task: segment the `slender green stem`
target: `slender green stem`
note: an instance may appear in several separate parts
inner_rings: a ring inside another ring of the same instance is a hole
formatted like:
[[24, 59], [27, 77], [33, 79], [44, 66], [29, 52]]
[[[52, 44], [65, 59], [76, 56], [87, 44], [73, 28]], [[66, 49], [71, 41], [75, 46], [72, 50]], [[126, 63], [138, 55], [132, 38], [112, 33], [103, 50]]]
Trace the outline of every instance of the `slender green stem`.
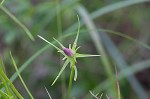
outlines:
[[72, 84], [74, 72], [75, 61], [73, 61], [71, 65], [71, 70], [69, 82], [68, 90], [67, 99], [70, 99], [70, 96]]

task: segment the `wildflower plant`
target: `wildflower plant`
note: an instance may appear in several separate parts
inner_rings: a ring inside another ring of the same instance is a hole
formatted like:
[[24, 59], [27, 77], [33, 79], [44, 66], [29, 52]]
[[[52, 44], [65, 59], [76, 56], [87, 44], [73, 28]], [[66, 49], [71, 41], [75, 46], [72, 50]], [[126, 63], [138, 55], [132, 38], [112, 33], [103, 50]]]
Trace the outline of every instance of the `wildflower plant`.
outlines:
[[70, 45], [72, 44], [69, 44], [69, 48], [64, 47], [59, 41], [54, 38], [53, 38], [61, 47], [61, 49], [56, 46], [41, 36], [39, 35], [37, 36], [46, 42], [51, 45], [59, 51], [57, 52], [59, 52], [64, 55], [64, 58], [61, 60], [66, 60], [64, 63], [64, 64], [61, 69], [59, 73], [55, 79], [52, 84], [53, 85], [59, 77], [69, 63], [70, 63], [70, 68], [73, 68], [75, 72], [74, 79], [75, 82], [77, 78], [77, 69], [76, 65], [77, 61], [76, 60], [77, 58], [86, 57], [101, 56], [99, 55], [95, 55], [85, 54], [81, 54], [77, 53], [77, 52], [80, 47], [77, 47], [77, 43], [79, 35], [80, 25], [79, 17], [77, 14], [78, 22], [78, 31], [74, 42], [72, 46]]
[[68, 64], [70, 63], [71, 72], [70, 76], [69, 87], [68, 91], [70, 94], [70, 90], [72, 85], [73, 74], [74, 76], [74, 81], [76, 81], [77, 77], [77, 69], [76, 65], [77, 61], [76, 62], [77, 58], [86, 57], [101, 56], [99, 55], [95, 55], [85, 54], [81, 54], [77, 53], [77, 52], [80, 47], [77, 47], [77, 44], [79, 35], [80, 25], [79, 17], [77, 14], [78, 22], [78, 29], [76, 37], [74, 42], [72, 46], [70, 45], [72, 44], [69, 44], [69, 48], [64, 47], [59, 41], [54, 38], [53, 38], [61, 47], [61, 49], [56, 46], [41, 36], [39, 35], [37, 36], [46, 42], [51, 45], [59, 51], [57, 52], [60, 52], [63, 56], [64, 54], [64, 58], [61, 60], [65, 60], [65, 61], [60, 71], [55, 79], [52, 84], [53, 86], [54, 84], [60, 76], [65, 69]]

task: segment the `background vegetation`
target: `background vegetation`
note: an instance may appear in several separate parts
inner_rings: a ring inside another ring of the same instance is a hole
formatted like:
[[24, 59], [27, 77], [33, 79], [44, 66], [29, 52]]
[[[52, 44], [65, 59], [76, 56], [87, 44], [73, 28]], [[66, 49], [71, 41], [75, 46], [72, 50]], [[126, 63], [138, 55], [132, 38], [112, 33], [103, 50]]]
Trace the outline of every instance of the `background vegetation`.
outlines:
[[106, 99], [106, 95], [112, 99], [116, 99], [116, 93], [117, 91], [115, 81], [115, 70], [114, 65], [116, 65], [118, 69], [120, 87], [122, 99], [149, 99], [150, 95], [150, 55], [149, 48], [150, 28], [150, 5], [149, 0], [59, 0], [5, 0], [0, 10], [0, 54], [4, 62], [7, 75], [24, 98], [28, 99], [29, 97], [21, 83], [17, 77], [9, 53], [11, 51], [23, 78], [29, 89], [35, 98], [36, 99], [49, 99], [44, 86], [48, 89], [53, 99], [59, 99], [65, 97], [66, 93], [66, 88], [68, 85], [69, 76], [70, 72], [70, 68], [68, 66], [65, 72], [53, 87], [51, 85], [58, 73], [62, 65], [63, 61], [61, 60], [62, 56], [59, 55], [53, 47], [47, 44], [37, 37], [39, 34], [53, 43], [53, 37], [58, 38], [66, 46], [72, 43], [75, 37], [75, 33], [77, 32], [77, 13], [80, 17], [81, 26], [79, 40], [79, 44], [81, 47], [78, 52], [82, 53], [99, 54], [103, 56], [96, 58], [98, 57], [78, 59], [77, 67], [78, 69], [78, 78], [76, 82], [73, 82], [73, 88], [72, 86], [71, 96], [76, 97], [76, 99], [92, 99], [92, 96], [89, 91], [90, 90], [94, 93], [103, 93], [103, 99]]

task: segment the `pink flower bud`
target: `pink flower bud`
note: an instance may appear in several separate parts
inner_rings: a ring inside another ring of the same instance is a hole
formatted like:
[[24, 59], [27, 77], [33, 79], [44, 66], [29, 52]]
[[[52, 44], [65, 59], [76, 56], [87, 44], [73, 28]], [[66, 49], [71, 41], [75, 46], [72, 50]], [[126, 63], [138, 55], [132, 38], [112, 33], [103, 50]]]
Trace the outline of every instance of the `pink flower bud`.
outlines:
[[72, 50], [68, 48], [64, 48], [63, 50], [66, 55], [69, 56], [73, 56], [73, 54]]

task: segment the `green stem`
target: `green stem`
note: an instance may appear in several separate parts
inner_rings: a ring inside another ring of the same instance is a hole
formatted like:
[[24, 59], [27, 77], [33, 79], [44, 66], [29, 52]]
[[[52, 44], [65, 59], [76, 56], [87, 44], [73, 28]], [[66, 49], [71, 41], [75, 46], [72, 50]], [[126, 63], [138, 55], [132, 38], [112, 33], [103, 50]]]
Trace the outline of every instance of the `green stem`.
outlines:
[[71, 70], [69, 82], [68, 90], [67, 99], [70, 99], [70, 96], [72, 84], [73, 79], [74, 71], [75, 62], [73, 61], [71, 65]]

